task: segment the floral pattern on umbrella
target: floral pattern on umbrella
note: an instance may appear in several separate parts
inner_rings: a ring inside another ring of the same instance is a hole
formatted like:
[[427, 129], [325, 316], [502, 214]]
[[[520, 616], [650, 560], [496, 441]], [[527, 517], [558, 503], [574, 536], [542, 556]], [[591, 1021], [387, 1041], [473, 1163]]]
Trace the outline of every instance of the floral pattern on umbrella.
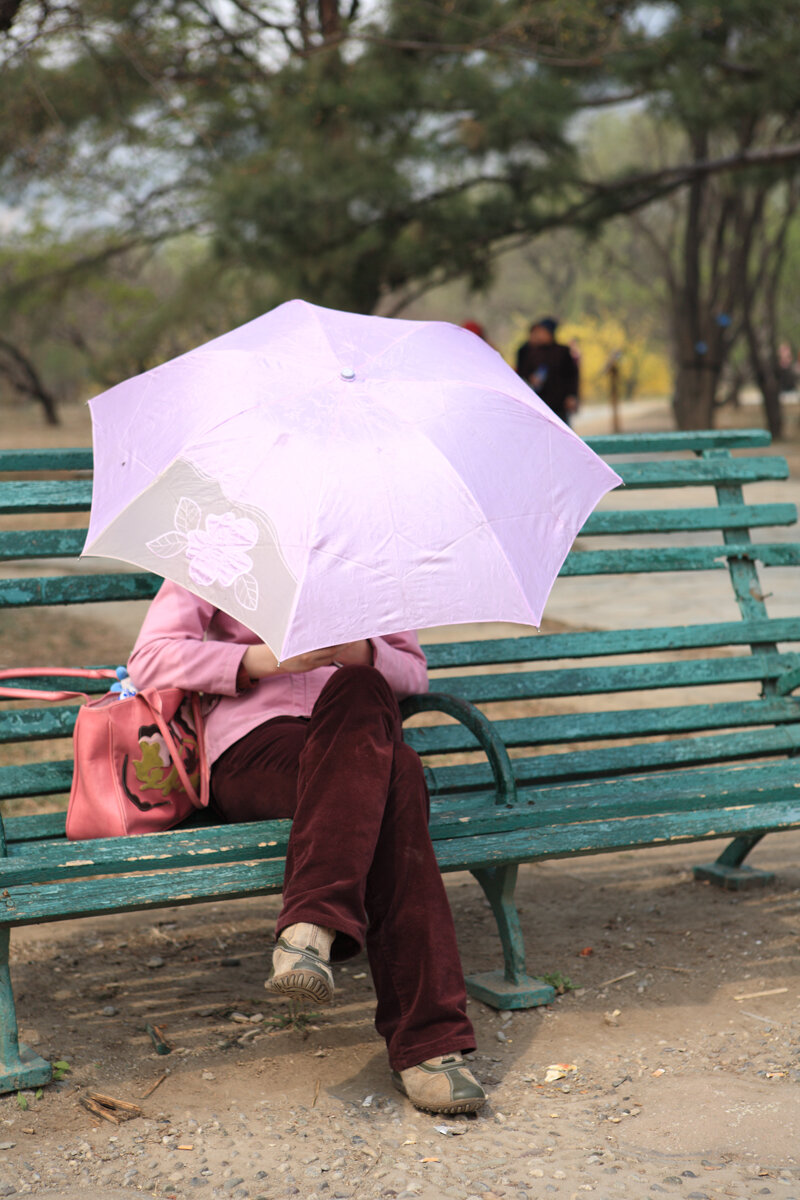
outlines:
[[224, 588], [233, 587], [236, 599], [246, 610], [255, 611], [258, 606], [258, 583], [252, 574], [253, 560], [247, 552], [255, 546], [258, 540], [258, 528], [252, 520], [236, 516], [230, 511], [220, 514], [208, 513], [203, 529], [203, 514], [198, 504], [189, 498], [183, 496], [177, 505], [173, 529], [146, 543], [147, 549], [159, 557], [168, 559], [183, 553], [189, 562], [189, 576], [197, 584], [204, 587], [218, 585]]

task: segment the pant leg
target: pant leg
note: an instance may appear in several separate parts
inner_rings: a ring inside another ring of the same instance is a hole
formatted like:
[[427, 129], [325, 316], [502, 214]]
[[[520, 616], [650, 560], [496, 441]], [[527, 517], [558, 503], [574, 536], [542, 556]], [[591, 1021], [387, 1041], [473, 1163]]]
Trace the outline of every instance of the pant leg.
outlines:
[[343, 667], [327, 682], [312, 711], [306, 742], [300, 757], [296, 813], [288, 850], [282, 910], [277, 921], [277, 931], [302, 920], [338, 930], [332, 956], [335, 961], [351, 956], [364, 946], [368, 921], [365, 903], [366, 883], [378, 841], [392, 775], [395, 745], [403, 737], [398, 705], [389, 684], [374, 667]]
[[422, 765], [417, 754], [402, 742], [395, 744], [391, 783], [380, 835], [367, 880], [366, 905], [369, 915], [367, 948], [378, 1001], [375, 1020], [376, 1029], [386, 1040], [390, 1064], [397, 1071], [438, 1055], [475, 1050], [475, 1034], [466, 1013], [466, 992], [450, 906], [428, 831], [429, 801]]
[[228, 820], [294, 816], [287, 858], [282, 909], [277, 922], [277, 933], [290, 924], [309, 922], [338, 930], [331, 957], [342, 960], [367, 944], [378, 1000], [375, 1025], [386, 1040], [392, 1066], [399, 1070], [440, 1053], [474, 1048], [474, 1035], [466, 1014], [466, 995], [450, 909], [428, 833], [428, 798], [420, 758], [404, 744], [397, 700], [385, 679], [372, 667], [342, 667], [323, 688], [308, 724], [295, 718], [275, 719], [249, 734], [219, 759], [213, 778], [215, 800]]

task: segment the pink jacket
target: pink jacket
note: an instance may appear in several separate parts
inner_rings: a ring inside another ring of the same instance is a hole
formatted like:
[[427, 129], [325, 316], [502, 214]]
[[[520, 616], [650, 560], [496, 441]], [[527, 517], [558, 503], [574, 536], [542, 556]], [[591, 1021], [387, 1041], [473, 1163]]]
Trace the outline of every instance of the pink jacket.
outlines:
[[[338, 668], [329, 666], [302, 673], [266, 677], [246, 691], [237, 691], [237, 677], [246, 647], [261, 640], [240, 622], [174, 583], [166, 580], [152, 602], [128, 663], [131, 679], [138, 688], [175, 686], [221, 697], [209, 710], [205, 725], [208, 758], [211, 763], [233, 743], [266, 720], [279, 715], [308, 716], [325, 683]], [[426, 660], [415, 633], [407, 632], [372, 638], [374, 664], [391, 685], [399, 699], [428, 690]]]

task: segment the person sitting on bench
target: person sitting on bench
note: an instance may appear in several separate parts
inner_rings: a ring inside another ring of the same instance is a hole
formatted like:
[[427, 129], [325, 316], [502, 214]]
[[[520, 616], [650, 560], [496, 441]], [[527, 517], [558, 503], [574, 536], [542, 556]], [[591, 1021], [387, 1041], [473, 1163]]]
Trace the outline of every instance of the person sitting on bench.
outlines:
[[205, 694], [206, 741], [211, 772], [211, 812], [228, 823], [291, 817], [282, 906], [277, 922], [272, 972], [265, 986], [272, 995], [329, 1004], [335, 991], [331, 962], [345, 961], [366, 946], [377, 997], [375, 1027], [386, 1041], [394, 1084], [419, 1108], [442, 1113], [475, 1112], [487, 1098], [461, 1056], [475, 1049], [475, 1033], [466, 1013], [466, 992], [450, 907], [428, 831], [429, 799], [421, 760], [403, 741], [398, 699], [428, 690], [426, 661], [415, 633], [405, 632], [312, 651], [279, 663], [271, 650], [240, 622], [174, 583], [166, 581], [151, 604], [127, 667], [137, 688], [175, 686]]

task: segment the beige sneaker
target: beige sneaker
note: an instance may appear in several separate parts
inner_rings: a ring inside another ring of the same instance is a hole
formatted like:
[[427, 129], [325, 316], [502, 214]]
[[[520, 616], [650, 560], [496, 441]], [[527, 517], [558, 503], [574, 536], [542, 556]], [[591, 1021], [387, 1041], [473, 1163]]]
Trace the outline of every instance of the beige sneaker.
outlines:
[[484, 1104], [487, 1098], [486, 1094], [463, 1061], [461, 1055], [456, 1053], [434, 1058], [400, 1072], [392, 1071], [392, 1078], [395, 1085], [417, 1108], [431, 1112], [452, 1114], [474, 1112]]
[[335, 931], [304, 923], [286, 927], [277, 942], [273, 954], [272, 972], [264, 986], [274, 997], [307, 1000], [317, 1004], [327, 1004], [332, 1001], [334, 993], [333, 974], [329, 964], [331, 946], [335, 935]]

